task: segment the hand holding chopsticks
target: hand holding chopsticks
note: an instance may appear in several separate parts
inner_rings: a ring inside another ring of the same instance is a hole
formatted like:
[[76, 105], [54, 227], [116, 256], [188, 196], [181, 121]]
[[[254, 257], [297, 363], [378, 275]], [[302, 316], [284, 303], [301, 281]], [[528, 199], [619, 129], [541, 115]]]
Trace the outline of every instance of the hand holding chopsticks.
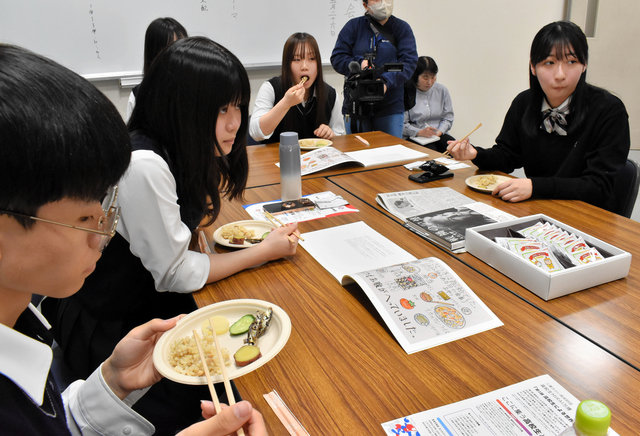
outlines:
[[[265, 216], [274, 226], [278, 227], [278, 223], [280, 226], [285, 227], [285, 224], [281, 222], [278, 218], [273, 215], [265, 210], [263, 210], [263, 212]], [[300, 240], [304, 241], [304, 237], [303, 239], [298, 229], [294, 233]], [[287, 238], [292, 242], [295, 242], [290, 238], [287, 234]]]
[[[474, 129], [461, 139], [457, 141], [460, 143], [466, 139], [473, 133], [477, 130], [482, 126], [482, 123], [479, 123]], [[443, 157], [452, 157], [449, 152], [449, 150], [446, 150], [443, 154], [442, 158]]]

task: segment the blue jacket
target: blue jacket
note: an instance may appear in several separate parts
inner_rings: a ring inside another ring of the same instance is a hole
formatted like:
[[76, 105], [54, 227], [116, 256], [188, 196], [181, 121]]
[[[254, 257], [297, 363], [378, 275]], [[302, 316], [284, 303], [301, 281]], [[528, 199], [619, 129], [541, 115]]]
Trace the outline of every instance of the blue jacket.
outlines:
[[[387, 89], [383, 100], [375, 104], [374, 109], [375, 116], [383, 116], [404, 113], [403, 96], [403, 87], [405, 82], [410, 79], [416, 67], [418, 57], [414, 34], [409, 24], [392, 15], [383, 27], [391, 32], [396, 37], [396, 47], [380, 35], [376, 37], [366, 16], [354, 18], [347, 22], [340, 32], [331, 56], [331, 63], [334, 69], [342, 75], [349, 76], [349, 62], [356, 61], [360, 65], [364, 58], [364, 54], [373, 52], [374, 45], [376, 49], [375, 67], [380, 67], [389, 62], [402, 62], [404, 66], [403, 72], [385, 72], [380, 75], [381, 80], [385, 82]], [[342, 112], [347, 114], [345, 101]]]

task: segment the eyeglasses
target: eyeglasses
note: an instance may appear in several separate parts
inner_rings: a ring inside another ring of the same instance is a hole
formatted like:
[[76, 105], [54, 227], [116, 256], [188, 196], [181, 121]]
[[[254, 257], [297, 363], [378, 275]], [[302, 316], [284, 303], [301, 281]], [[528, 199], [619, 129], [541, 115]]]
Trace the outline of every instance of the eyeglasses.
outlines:
[[101, 236], [98, 246], [99, 251], [102, 252], [116, 233], [116, 229], [120, 215], [120, 207], [114, 206], [117, 198], [118, 187], [114, 186], [109, 190], [102, 203], [102, 207], [104, 214], [100, 218], [98, 222], [98, 230], [53, 221], [38, 217], [18, 213], [10, 211], [0, 210], [0, 213], [23, 217], [38, 221], [75, 229], [99, 235]]

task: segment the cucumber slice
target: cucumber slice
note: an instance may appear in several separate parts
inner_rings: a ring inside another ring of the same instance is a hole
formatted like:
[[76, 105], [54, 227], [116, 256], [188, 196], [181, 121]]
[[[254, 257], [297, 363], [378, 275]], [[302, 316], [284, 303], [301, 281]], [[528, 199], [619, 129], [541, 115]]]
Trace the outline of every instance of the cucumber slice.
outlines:
[[243, 316], [237, 321], [229, 328], [229, 333], [232, 335], [239, 335], [247, 332], [252, 323], [255, 321], [255, 316], [248, 314]]

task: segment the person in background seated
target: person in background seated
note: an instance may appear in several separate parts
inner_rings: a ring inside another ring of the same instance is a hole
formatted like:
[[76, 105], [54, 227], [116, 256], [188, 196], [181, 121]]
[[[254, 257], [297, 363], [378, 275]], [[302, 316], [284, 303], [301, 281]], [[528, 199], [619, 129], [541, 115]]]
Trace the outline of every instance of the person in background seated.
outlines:
[[[161, 376], [155, 369], [152, 359], [154, 345], [162, 334], [176, 325], [178, 317], [164, 321], [155, 319], [130, 331], [86, 381], [76, 380], [61, 394], [50, 370], [52, 360], [51, 337], [46, 320], [30, 302], [33, 293], [58, 298], [68, 297], [76, 292], [94, 269], [102, 250], [114, 234], [119, 210], [114, 204], [117, 183], [129, 166], [131, 143], [121, 116], [105, 96], [83, 78], [54, 62], [18, 47], [0, 44], [0, 154], [0, 342], [3, 346], [0, 356], [0, 435], [151, 435], [156, 431], [151, 424], [130, 408]], [[225, 409], [216, 417], [211, 401], [202, 404], [202, 415], [207, 419], [188, 428], [188, 435], [225, 436], [243, 427], [250, 436], [267, 435], [262, 416], [245, 401]]]
[[[279, 142], [280, 133], [287, 131], [297, 132], [300, 139], [317, 137], [330, 140], [336, 135], [344, 135], [345, 131], [335, 89], [324, 82], [320, 52], [315, 38], [307, 33], [295, 33], [288, 38], [284, 46], [281, 75], [264, 82], [257, 95], [250, 123], [250, 135], [254, 140], [264, 143]], [[308, 78], [304, 84], [300, 83], [303, 77]]]
[[428, 138], [438, 137], [437, 141], [426, 144], [427, 147], [440, 152], [445, 152], [448, 142], [455, 140], [448, 133], [452, 126], [454, 119], [454, 114], [449, 93], [446, 87], [437, 82], [438, 67], [436, 63], [431, 57], [421, 56], [418, 60], [417, 66], [411, 79], [405, 84], [404, 99], [405, 105], [403, 137], [421, 137]]
[[[150, 23], [145, 34], [143, 73], [144, 75], [157, 55], [165, 48], [177, 40], [188, 36], [186, 29], [176, 20], [169, 17], [157, 18]], [[137, 94], [140, 85], [138, 84], [132, 90], [127, 105], [126, 122], [130, 119], [134, 107]]]
[[472, 146], [468, 140], [451, 142], [447, 148], [456, 160], [470, 160], [482, 170], [495, 170], [510, 173], [517, 168], [523, 168], [527, 178], [509, 180], [498, 185], [492, 194], [512, 203], [532, 198], [567, 199], [580, 200], [614, 212], [619, 206], [613, 194], [616, 179], [625, 165], [630, 147], [630, 135], [628, 117], [624, 104], [610, 93], [587, 83], [588, 47], [586, 36], [576, 24], [566, 21], [559, 21], [544, 26], [534, 38], [531, 49], [529, 66], [530, 88], [516, 97], [506, 115], [504, 123], [493, 147], [488, 149]]
[[[177, 41], [162, 52], [151, 65], [141, 84], [136, 105], [129, 123], [133, 151], [129, 168], [119, 183], [118, 203], [122, 211], [117, 233], [81, 290], [75, 296], [52, 303], [46, 299], [42, 306], [54, 328], [56, 340], [64, 354], [65, 362], [78, 378], [93, 371], [131, 327], [155, 318], [168, 318], [197, 309], [191, 293], [202, 288], [205, 284], [222, 279], [244, 269], [296, 253], [296, 224], [275, 229], [260, 243], [246, 249], [223, 253], [201, 253], [189, 249], [193, 234], [201, 223], [212, 224], [220, 212], [223, 200], [235, 200], [242, 196], [248, 176], [248, 161], [246, 148], [250, 86], [246, 71], [236, 56], [220, 45], [204, 37], [189, 37]], [[156, 385], [135, 405], [135, 409], [156, 426], [159, 435], [172, 435], [195, 419], [192, 411], [202, 399], [209, 396], [207, 386], [182, 385], [166, 379]], [[219, 397], [225, 397], [222, 385], [218, 383]]]
[[[345, 126], [348, 134], [361, 132], [382, 131], [402, 139], [404, 108], [403, 99], [404, 83], [409, 80], [415, 70], [418, 57], [415, 38], [412, 30], [408, 23], [392, 15], [394, 0], [364, 0], [363, 5], [366, 12], [364, 16], [351, 19], [345, 25], [340, 32], [331, 56], [331, 63], [336, 72], [348, 78], [353, 75], [353, 65], [357, 71], [371, 66], [364, 56], [372, 53], [375, 57], [374, 63], [377, 70], [387, 63], [402, 63], [403, 67], [402, 71], [393, 71], [381, 72], [378, 76], [384, 85], [383, 99], [373, 104], [372, 115], [353, 118], [350, 98], [345, 96], [342, 112], [345, 116]], [[355, 128], [351, 127], [354, 121]]]

